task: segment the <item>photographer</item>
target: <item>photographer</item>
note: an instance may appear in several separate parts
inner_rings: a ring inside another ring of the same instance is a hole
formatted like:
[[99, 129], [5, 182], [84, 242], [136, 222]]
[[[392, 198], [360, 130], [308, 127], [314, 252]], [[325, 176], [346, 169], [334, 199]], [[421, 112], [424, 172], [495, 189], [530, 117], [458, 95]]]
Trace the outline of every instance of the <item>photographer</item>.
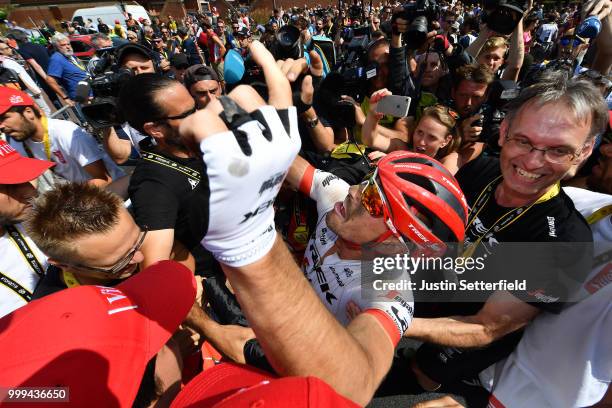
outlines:
[[107, 35], [99, 33], [91, 36], [91, 40], [96, 50], [96, 54], [91, 58], [87, 65], [87, 70], [92, 77], [96, 75], [95, 69], [101, 59], [98, 50], [105, 49], [113, 47], [113, 43], [111, 39]]
[[[360, 105], [350, 96], [343, 96], [342, 99], [353, 103], [355, 107], [355, 114], [356, 126], [354, 133], [357, 140], [361, 139], [362, 128], [365, 124], [367, 115], [370, 110], [370, 95], [379, 90], [386, 88], [390, 77], [390, 45], [387, 40], [383, 39], [369, 44], [367, 50], [367, 64], [376, 64], [376, 75], [367, 81], [366, 96]], [[398, 119], [387, 115], [378, 122], [376, 130], [379, 134], [390, 139], [394, 138], [404, 140], [407, 133], [407, 125], [405, 119]]]
[[[137, 155], [140, 150], [139, 143], [147, 137], [142, 133], [131, 127], [125, 122], [120, 125], [114, 126], [106, 126], [102, 127], [102, 142], [105, 149], [116, 163], [120, 164], [126, 162], [133, 154]], [[154, 58], [151, 51], [139, 44], [128, 43], [116, 49], [110, 54], [106, 56], [111, 64], [103, 70], [116, 73], [123, 68], [128, 69], [135, 75], [139, 75], [143, 73], [155, 73], [158, 68], [154, 61]], [[116, 98], [119, 95], [111, 95]], [[106, 122], [109, 119], [104, 118]], [[115, 90], [112, 92], [119, 92]]]
[[482, 65], [468, 65], [458, 69], [455, 78], [455, 83], [451, 90], [451, 107], [459, 113], [461, 119], [458, 125], [458, 133], [461, 138], [461, 145], [458, 151], [450, 154], [445, 160], [445, 164], [453, 174], [466, 163], [472, 160], [482, 152], [484, 145], [481, 140], [482, 126], [483, 114], [479, 112], [487, 97], [488, 88], [493, 81], [493, 75], [488, 68]]

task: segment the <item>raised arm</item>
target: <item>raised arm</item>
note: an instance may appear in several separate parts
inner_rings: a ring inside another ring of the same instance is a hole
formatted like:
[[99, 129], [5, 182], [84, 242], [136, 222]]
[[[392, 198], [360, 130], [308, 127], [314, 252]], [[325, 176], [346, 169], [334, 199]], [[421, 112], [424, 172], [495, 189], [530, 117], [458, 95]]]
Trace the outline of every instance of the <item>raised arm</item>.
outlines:
[[[224, 209], [211, 222], [203, 243], [220, 261], [250, 324], [273, 367], [282, 375], [319, 377], [345, 396], [365, 406], [390, 366], [394, 347], [399, 338], [398, 328], [390, 328], [381, 313], [365, 313], [355, 318], [347, 328], [342, 327], [319, 300], [274, 229], [272, 203], [280, 187], [280, 183], [290, 167], [287, 181], [295, 187], [309, 167], [305, 161], [295, 160], [300, 144], [295, 111], [290, 107], [291, 97], [289, 83], [270, 54], [261, 43], [255, 42], [249, 47], [253, 58], [264, 70], [272, 107], [265, 105], [252, 88], [238, 87], [229, 95], [243, 108], [259, 121], [268, 125], [269, 134], [255, 130], [247, 135], [231, 130], [243, 148], [230, 139], [227, 126], [218, 116], [222, 111], [219, 103], [213, 102], [181, 123], [181, 134], [189, 146], [200, 148], [206, 162], [211, 191], [211, 205], [221, 205]], [[234, 149], [233, 155], [245, 149], [251, 152], [228, 171], [227, 161], [212, 153], [223, 149]], [[225, 202], [223, 197], [236, 197], [238, 193], [243, 198], [239, 201]], [[239, 179], [237, 170], [249, 168]], [[244, 130], [250, 127], [248, 122], [239, 127]]]

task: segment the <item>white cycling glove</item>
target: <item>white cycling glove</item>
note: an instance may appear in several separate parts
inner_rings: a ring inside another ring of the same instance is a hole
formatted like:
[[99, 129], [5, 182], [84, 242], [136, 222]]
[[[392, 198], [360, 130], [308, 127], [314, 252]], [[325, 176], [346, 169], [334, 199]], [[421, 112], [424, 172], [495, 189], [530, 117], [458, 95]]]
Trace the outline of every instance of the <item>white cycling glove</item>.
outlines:
[[271, 249], [276, 236], [273, 203], [289, 168], [301, 147], [295, 107], [277, 111], [273, 106], [264, 106], [249, 115], [228, 98], [221, 97], [224, 112], [220, 115], [231, 130], [206, 137], [200, 144], [210, 188], [209, 221], [207, 233], [202, 242], [219, 262], [235, 267], [247, 265], [260, 259]]

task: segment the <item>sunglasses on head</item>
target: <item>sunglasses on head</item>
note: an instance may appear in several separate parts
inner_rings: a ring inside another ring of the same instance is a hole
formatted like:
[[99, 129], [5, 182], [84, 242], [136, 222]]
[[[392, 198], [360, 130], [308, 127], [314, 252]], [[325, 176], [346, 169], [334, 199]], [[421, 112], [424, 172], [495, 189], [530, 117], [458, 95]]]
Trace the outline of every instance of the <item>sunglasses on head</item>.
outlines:
[[459, 120], [459, 115], [456, 111], [449, 107], [445, 105], [439, 104], [437, 104], [433, 106], [437, 108], [441, 108], [445, 110], [445, 112], [455, 120]]

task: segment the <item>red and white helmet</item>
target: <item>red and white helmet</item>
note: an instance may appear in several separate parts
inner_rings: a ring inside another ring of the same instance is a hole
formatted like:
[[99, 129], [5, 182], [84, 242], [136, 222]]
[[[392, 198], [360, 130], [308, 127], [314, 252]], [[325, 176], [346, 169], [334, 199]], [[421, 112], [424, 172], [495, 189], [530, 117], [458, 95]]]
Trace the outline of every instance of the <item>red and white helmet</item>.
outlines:
[[437, 161], [426, 155], [405, 151], [397, 151], [389, 154], [379, 161], [377, 167], [378, 180], [389, 214], [385, 214], [385, 221], [395, 235], [416, 244], [429, 254], [442, 254], [446, 248], [445, 242], [463, 243], [468, 215], [468, 207], [465, 197], [453, 175]]

